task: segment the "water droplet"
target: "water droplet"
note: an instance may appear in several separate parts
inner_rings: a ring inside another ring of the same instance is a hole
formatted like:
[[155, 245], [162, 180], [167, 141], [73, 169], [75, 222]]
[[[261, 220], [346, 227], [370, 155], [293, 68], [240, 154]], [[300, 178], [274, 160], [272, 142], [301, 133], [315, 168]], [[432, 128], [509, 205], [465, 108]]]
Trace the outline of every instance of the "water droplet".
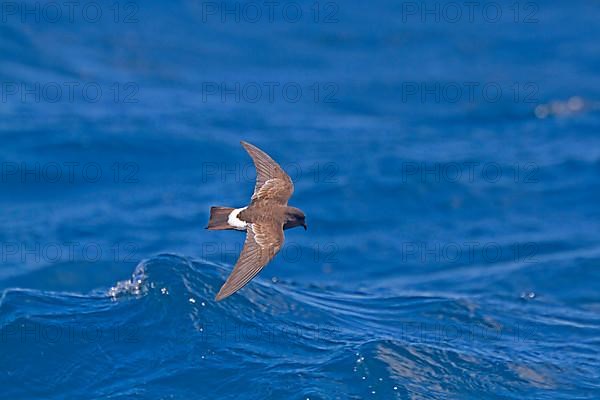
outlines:
[[521, 294], [521, 298], [523, 299], [530, 300], [535, 298], [536, 296], [537, 295], [533, 292], [525, 292]]
[[546, 105], [538, 105], [535, 109], [535, 114], [538, 119], [543, 119], [547, 117], [550, 113], [550, 111]]
[[571, 97], [567, 102], [567, 105], [570, 111], [574, 111], [573, 112], [582, 110], [584, 106], [584, 102], [582, 98], [578, 96], [573, 96], [575, 97]]

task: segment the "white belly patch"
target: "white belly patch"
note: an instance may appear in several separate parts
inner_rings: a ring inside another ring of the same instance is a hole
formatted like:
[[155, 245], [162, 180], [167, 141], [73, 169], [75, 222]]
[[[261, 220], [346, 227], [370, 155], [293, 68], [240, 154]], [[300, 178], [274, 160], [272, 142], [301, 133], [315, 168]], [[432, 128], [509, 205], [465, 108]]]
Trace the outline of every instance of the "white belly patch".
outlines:
[[235, 209], [229, 214], [228, 219], [228, 224], [236, 229], [245, 230], [247, 226], [247, 223], [241, 220], [237, 217], [239, 213], [247, 208], [248, 207], [245, 207], [241, 208]]

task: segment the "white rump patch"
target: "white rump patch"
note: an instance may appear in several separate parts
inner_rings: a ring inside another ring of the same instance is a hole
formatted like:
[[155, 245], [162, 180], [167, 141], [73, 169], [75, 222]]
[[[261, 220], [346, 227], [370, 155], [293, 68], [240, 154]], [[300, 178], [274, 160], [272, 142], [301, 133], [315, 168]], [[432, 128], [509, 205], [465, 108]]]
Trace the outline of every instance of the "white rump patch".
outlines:
[[228, 224], [233, 227], [240, 230], [245, 230], [247, 226], [247, 223], [241, 220], [237, 217], [239, 213], [246, 209], [248, 207], [244, 207], [242, 208], [235, 209], [229, 214], [228, 219]]

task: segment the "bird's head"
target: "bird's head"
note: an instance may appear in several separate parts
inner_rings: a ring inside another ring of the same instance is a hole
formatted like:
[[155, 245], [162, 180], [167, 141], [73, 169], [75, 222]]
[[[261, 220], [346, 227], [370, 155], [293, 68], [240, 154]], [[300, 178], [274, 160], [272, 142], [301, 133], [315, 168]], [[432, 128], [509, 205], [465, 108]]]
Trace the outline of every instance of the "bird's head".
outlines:
[[306, 231], [307, 227], [304, 213], [300, 209], [293, 207], [288, 206], [286, 210], [286, 221], [284, 225], [284, 229], [289, 229], [298, 226], [303, 226]]

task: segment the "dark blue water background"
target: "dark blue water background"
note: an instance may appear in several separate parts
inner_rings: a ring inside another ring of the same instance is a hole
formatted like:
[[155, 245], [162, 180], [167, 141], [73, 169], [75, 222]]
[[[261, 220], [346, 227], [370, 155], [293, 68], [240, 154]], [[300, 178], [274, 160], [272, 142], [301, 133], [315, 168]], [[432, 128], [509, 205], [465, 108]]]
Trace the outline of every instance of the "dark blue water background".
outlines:
[[[429, 3], [411, 2], [283, 2], [271, 12], [264, 3], [148, 1], [74, 3], [73, 15], [62, 2], [3, 3], [0, 27], [0, 128], [2, 175], [0, 186], [0, 387], [2, 399], [260, 399], [403, 398], [599, 399], [600, 395], [600, 230], [600, 106], [600, 5], [592, 1], [504, 2], [480, 3], [471, 13], [465, 3]], [[291, 203], [307, 212], [309, 229], [287, 231], [285, 248], [257, 279], [231, 298], [218, 304], [212, 300], [234, 263], [244, 238], [241, 233], [204, 231], [210, 205], [245, 206], [253, 189], [254, 171], [238, 141], [247, 140], [265, 149], [290, 172], [297, 188]]]

